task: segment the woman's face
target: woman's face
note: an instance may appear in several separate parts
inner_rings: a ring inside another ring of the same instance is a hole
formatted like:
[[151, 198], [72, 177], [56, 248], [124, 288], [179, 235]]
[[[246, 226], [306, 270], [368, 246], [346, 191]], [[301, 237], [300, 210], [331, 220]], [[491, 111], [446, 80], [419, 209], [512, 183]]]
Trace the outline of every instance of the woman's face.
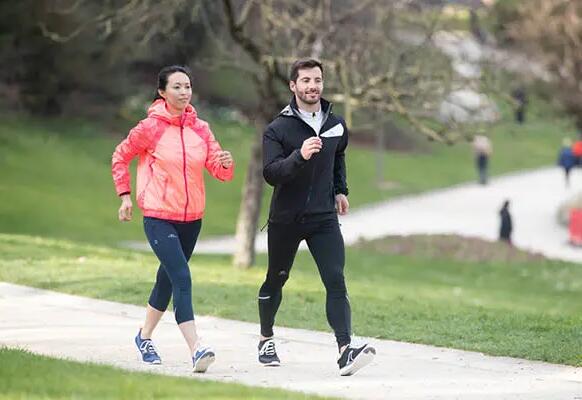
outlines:
[[175, 72], [168, 76], [168, 81], [165, 90], [159, 89], [159, 94], [165, 99], [169, 109], [174, 112], [183, 112], [186, 107], [190, 102], [192, 95], [191, 83], [189, 77], [185, 74], [181, 72]]

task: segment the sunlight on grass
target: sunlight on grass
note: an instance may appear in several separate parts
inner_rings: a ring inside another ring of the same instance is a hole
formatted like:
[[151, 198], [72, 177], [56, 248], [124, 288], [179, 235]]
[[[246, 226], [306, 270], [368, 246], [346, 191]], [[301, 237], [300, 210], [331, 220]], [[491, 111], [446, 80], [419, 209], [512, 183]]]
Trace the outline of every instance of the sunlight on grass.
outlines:
[[[222, 383], [203, 380], [161, 376], [155, 374], [131, 372], [108, 366], [60, 360], [43, 356], [34, 355], [21, 350], [0, 348], [0, 398], [5, 400], [32, 399], [161, 399], [191, 398], [196, 399], [238, 399], [242, 400], [253, 399], [324, 399], [319, 397], [280, 390], [251, 387], [238, 384]], [[24, 374], [23, 371], [32, 371]]]
[[[105, 135], [100, 132], [103, 128], [85, 121], [36, 120], [22, 117], [3, 117], [0, 126], [0, 164], [3, 174], [0, 184], [0, 232], [27, 234], [65, 238], [76, 241], [114, 245], [126, 240], [144, 240], [141, 218], [137, 208], [132, 223], [122, 224], [117, 221], [118, 199], [115, 195], [110, 172], [110, 160], [114, 147], [126, 133], [117, 131], [117, 136]], [[418, 140], [422, 151], [404, 152], [388, 151], [382, 155], [384, 162], [383, 177], [391, 184], [384, 188], [376, 182], [376, 154], [373, 148], [357, 148], [353, 139], [347, 153], [349, 196], [352, 208], [406, 194], [415, 193], [474, 180], [476, 176], [472, 152], [468, 143], [459, 143], [454, 146], [425, 142], [422, 138]], [[546, 165], [553, 165], [562, 137], [575, 131], [571, 121], [553, 112], [548, 104], [532, 98], [526, 126], [514, 124], [509, 106], [500, 101], [503, 119], [488, 130], [494, 145], [491, 167], [493, 174]], [[253, 133], [251, 126], [214, 119], [209, 123], [225, 149], [232, 150], [237, 167], [234, 181], [226, 184], [207, 177], [207, 207], [202, 230], [202, 237], [234, 232]], [[265, 186], [260, 223], [266, 221], [271, 187]]]
[[[353, 328], [356, 335], [408, 341], [567, 364], [581, 365], [580, 354], [572, 349], [582, 349], [581, 329], [582, 325], [580, 289], [582, 285], [582, 270], [577, 265], [540, 259], [526, 262], [480, 262], [455, 260], [444, 254], [440, 257], [420, 251], [414, 257], [389, 254], [365, 248], [347, 250], [346, 275], [353, 315]], [[158, 264], [153, 255], [75, 243], [67, 241], [16, 235], [0, 234], [0, 280], [86, 296], [139, 305], [144, 305], [151, 289]], [[258, 322], [256, 296], [264, 277], [266, 257], [260, 255], [257, 267], [247, 271], [233, 268], [227, 256], [203, 256], [195, 254], [190, 262], [193, 280], [193, 301], [196, 313], [254, 322]], [[329, 331], [325, 315], [325, 294], [315, 266], [309, 254], [300, 251], [284, 291], [284, 300], [277, 318], [277, 325]]]

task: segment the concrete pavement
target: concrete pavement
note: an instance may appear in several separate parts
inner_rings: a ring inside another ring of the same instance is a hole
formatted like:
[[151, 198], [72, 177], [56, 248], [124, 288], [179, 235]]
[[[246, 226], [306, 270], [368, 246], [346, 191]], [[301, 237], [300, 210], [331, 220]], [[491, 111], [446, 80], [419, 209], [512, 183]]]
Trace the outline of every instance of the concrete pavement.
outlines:
[[133, 338], [144, 315], [143, 307], [90, 299], [0, 282], [0, 346], [21, 347], [37, 353], [80, 361], [89, 361], [117, 366], [125, 369], [275, 388], [353, 399], [476, 399], [582, 400], [582, 368], [577, 368], [503, 357], [492, 357], [477, 353], [383, 340], [369, 340], [377, 349], [378, 355], [372, 364], [351, 377], [340, 377], [335, 361], [336, 349], [333, 336], [327, 333], [285, 328], [276, 329], [278, 351], [284, 364], [279, 368], [264, 368], [255, 360], [259, 328], [257, 324], [201, 316], [196, 319], [205, 343], [213, 346], [217, 353], [217, 360], [205, 375], [193, 374], [185, 345], [174, 322], [172, 313], [167, 313], [155, 333], [154, 340], [163, 359], [162, 366], [143, 366], [138, 360]]

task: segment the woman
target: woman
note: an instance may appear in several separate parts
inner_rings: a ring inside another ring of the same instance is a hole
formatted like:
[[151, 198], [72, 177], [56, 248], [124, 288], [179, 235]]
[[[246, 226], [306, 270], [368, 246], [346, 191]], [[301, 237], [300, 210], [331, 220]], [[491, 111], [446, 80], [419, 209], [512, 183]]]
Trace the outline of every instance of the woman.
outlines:
[[207, 123], [198, 118], [195, 110], [190, 103], [192, 92], [189, 70], [180, 66], [169, 66], [160, 70], [156, 98], [148, 111], [148, 117], [138, 123], [116, 148], [112, 158], [112, 173], [117, 193], [121, 198], [119, 221], [131, 221], [132, 207], [129, 165], [134, 156], [139, 156], [137, 171], [137, 203], [144, 215], [144, 229], [148, 240], [160, 263], [155, 284], [148, 301], [145, 322], [134, 339], [144, 363], [160, 364], [161, 360], [151, 340], [152, 334], [167, 307], [172, 296], [176, 321], [192, 355], [194, 371], [205, 372], [216, 356], [210, 348], [200, 345], [194, 320], [192, 303], [191, 278], [188, 263], [200, 231], [205, 204], [203, 169], [207, 169], [212, 176], [222, 181], [232, 180], [234, 168], [233, 158], [229, 152], [223, 151], [211, 132]]

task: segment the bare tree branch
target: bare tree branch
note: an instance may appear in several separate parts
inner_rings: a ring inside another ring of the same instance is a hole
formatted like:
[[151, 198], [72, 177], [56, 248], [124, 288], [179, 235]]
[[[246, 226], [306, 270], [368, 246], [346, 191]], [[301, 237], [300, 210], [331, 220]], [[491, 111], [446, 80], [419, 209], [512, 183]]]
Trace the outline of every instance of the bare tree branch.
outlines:
[[67, 7], [63, 7], [59, 4], [62, 2], [56, 1], [54, 2], [50, 10], [50, 12], [61, 15], [69, 15], [74, 13], [78, 10], [80, 5], [85, 3], [85, 1], [83, 0], [75, 0], [71, 6]]
[[223, 0], [223, 4], [225, 11], [227, 21], [227, 25], [232, 37], [252, 58], [256, 62], [260, 63], [262, 56], [265, 52], [243, 32], [244, 26], [238, 25], [233, 5], [231, 0]]
[[247, 23], [248, 19], [248, 18], [253, 7], [256, 3], [256, 0], [247, 0], [243, 7], [243, 9], [236, 24], [238, 26], [243, 26]]

